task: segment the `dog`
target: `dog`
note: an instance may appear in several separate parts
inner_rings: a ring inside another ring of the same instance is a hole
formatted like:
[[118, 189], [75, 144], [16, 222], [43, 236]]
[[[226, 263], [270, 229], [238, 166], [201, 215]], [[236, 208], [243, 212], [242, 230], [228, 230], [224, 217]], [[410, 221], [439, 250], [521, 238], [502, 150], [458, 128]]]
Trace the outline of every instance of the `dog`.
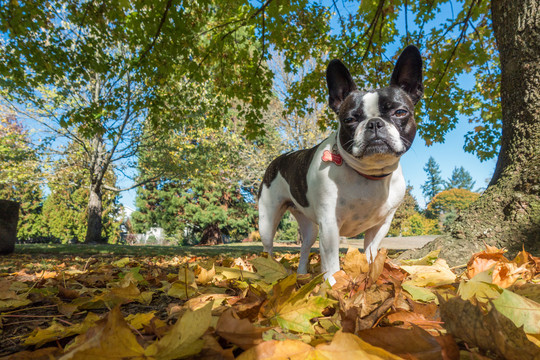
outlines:
[[277, 227], [285, 211], [289, 210], [298, 222], [302, 242], [298, 273], [306, 274], [310, 250], [319, 234], [321, 269], [330, 284], [336, 283], [332, 275], [339, 270], [339, 248], [340, 236], [352, 237], [365, 232], [364, 248], [369, 262], [374, 260], [381, 241], [387, 234], [394, 214], [404, 197], [406, 186], [399, 161], [401, 156], [410, 148], [416, 133], [416, 123], [414, 117], [414, 108], [423, 94], [421, 54], [415, 46], [410, 45], [403, 50], [396, 63], [388, 87], [375, 90], [359, 91], [346, 66], [339, 59], [332, 60], [327, 67], [326, 78], [329, 95], [329, 107], [337, 114], [339, 121], [338, 129], [314, 148], [286, 153], [273, 160], [266, 170], [258, 193], [259, 221], [259, 231], [265, 252], [272, 256], [273, 242]]

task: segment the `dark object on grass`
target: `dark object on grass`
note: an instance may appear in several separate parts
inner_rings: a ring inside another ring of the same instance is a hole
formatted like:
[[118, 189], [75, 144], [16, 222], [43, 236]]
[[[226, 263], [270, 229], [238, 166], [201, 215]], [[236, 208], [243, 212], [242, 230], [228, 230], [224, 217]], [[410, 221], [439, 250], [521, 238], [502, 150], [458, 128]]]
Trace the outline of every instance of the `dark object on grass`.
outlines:
[[13, 252], [15, 247], [16, 238], [17, 232], [17, 226], [19, 215], [19, 203], [13, 201], [5, 200], [0, 200], [0, 255], [9, 254]]

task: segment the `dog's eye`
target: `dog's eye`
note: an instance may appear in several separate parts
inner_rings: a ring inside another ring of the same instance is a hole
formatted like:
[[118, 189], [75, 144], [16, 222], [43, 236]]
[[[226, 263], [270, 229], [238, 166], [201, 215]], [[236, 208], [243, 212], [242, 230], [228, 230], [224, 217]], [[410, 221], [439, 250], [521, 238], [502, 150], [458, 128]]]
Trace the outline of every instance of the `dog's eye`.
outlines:
[[394, 116], [399, 117], [403, 117], [407, 115], [408, 113], [408, 111], [403, 109], [399, 109], [394, 112]]
[[343, 119], [344, 123], [348, 124], [354, 122], [355, 120], [355, 118], [353, 117], [347, 117], [349, 118], [345, 118], [344, 121]]

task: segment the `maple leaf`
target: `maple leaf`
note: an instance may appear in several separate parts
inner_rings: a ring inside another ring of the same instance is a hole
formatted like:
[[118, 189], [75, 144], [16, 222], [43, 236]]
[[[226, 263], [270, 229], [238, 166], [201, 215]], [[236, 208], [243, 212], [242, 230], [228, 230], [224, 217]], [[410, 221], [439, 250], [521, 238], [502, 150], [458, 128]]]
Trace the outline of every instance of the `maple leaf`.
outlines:
[[109, 312], [105, 318], [96, 322], [95, 326], [90, 328], [83, 334], [76, 337], [74, 342], [67, 350], [66, 354], [59, 359], [66, 360], [75, 359], [79, 360], [102, 359], [105, 357], [108, 359], [123, 359], [131, 357], [135, 358], [144, 356], [144, 349], [138, 342], [121, 313], [119, 307], [116, 307]]
[[369, 264], [366, 257], [365, 253], [360, 253], [360, 251], [356, 248], [349, 247], [345, 256], [343, 259], [342, 268], [352, 279], [356, 279], [369, 272]]
[[239, 319], [234, 311], [231, 307], [221, 315], [216, 326], [216, 333], [230, 342], [241, 347], [241, 348], [246, 350], [254, 346], [262, 341], [262, 333], [269, 329], [267, 328], [255, 327], [248, 319]]
[[272, 258], [259, 257], [250, 260], [250, 261], [256, 269], [258, 274], [262, 276], [264, 280], [271, 284], [287, 276], [287, 271], [283, 265]]
[[338, 359], [336, 360], [351, 359], [386, 360], [397, 360], [401, 358], [381, 348], [376, 347], [364, 341], [355, 335], [338, 331], [329, 344], [323, 343], [314, 347], [298, 340], [287, 340], [281, 341], [273, 340], [262, 343], [240, 355], [237, 360], [266, 359]]
[[517, 327], [511, 320], [497, 311], [494, 307], [486, 315], [480, 307], [474, 305], [469, 302], [458, 297], [451, 298], [447, 301], [439, 296], [441, 316], [444, 326], [449, 333], [464, 340], [471, 346], [476, 346], [481, 349], [493, 351], [503, 358], [511, 360], [532, 359], [540, 359], [540, 353], [537, 346], [530, 342], [522, 329]]
[[84, 333], [101, 318], [95, 313], [88, 313], [88, 314], [82, 323], [76, 324], [69, 326], [65, 326], [59, 323], [55, 322], [52, 325], [45, 329], [36, 328], [29, 334], [27, 339], [24, 342], [25, 345], [35, 345], [37, 348], [51, 341], [57, 340], [71, 336]]
[[211, 303], [195, 311], [188, 310], [172, 327], [162, 338], [151, 344], [145, 350], [143, 355], [152, 357], [158, 360], [169, 360], [198, 354], [204, 346], [204, 342], [201, 338], [202, 336], [210, 326], [211, 322]]
[[456, 279], [456, 275], [449, 268], [445, 260], [441, 259], [438, 259], [433, 265], [429, 266], [421, 265], [401, 266], [401, 268], [411, 275], [411, 279], [407, 283], [411, 285], [422, 286], [440, 286], [454, 283]]
[[523, 330], [527, 333], [532, 334], [540, 334], [540, 305], [536, 302], [516, 294], [508, 290], [503, 290], [499, 297], [492, 301], [492, 303], [499, 312], [507, 317], [518, 327], [523, 326]]
[[316, 286], [323, 281], [323, 274], [319, 275], [296, 291], [294, 291], [296, 284], [296, 274], [291, 274], [274, 285], [272, 293], [267, 302], [261, 309], [261, 314], [273, 323], [278, 325], [285, 329], [310, 334], [314, 332], [313, 325], [310, 320], [316, 317], [322, 316], [322, 311], [327, 307], [336, 303], [336, 301], [322, 296], [309, 296]]

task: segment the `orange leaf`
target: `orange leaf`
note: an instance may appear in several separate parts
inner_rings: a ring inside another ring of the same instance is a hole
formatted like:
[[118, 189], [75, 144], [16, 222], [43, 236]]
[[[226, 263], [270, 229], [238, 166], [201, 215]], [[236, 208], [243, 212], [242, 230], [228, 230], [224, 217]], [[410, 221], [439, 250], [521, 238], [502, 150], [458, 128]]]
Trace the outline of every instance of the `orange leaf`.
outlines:
[[239, 319], [233, 309], [227, 309], [221, 316], [218, 321], [216, 328], [217, 334], [234, 344], [246, 350], [262, 342], [262, 333], [268, 329], [266, 328], [255, 327], [248, 319]]

